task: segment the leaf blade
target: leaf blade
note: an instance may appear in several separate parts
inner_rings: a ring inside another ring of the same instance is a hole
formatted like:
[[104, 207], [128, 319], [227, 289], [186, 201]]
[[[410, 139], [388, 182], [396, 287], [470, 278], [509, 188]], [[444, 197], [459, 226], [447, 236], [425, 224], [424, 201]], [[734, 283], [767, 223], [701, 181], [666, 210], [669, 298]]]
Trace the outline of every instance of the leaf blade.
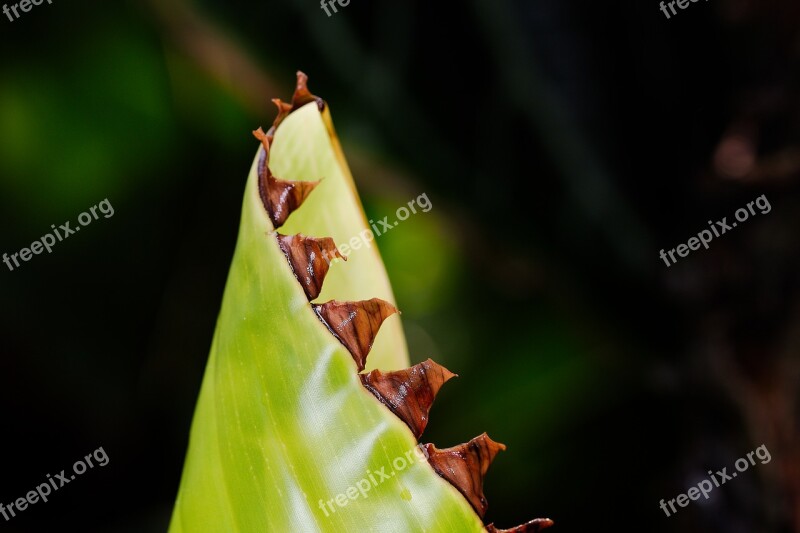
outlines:
[[[221, 531], [349, 531], [358, 528], [385, 531], [481, 531], [482, 523], [458, 491], [434, 472], [428, 463], [418, 460], [403, 469], [395, 468], [418, 444], [408, 428], [360, 384], [352, 357], [317, 318], [274, 236], [274, 229], [258, 195], [257, 165], [254, 161], [246, 187], [239, 236], [193, 424], [188, 455], [170, 532]], [[368, 227], [351, 180], [328, 127], [314, 102], [290, 114], [277, 130], [270, 160], [274, 175], [286, 180], [313, 180], [326, 178], [281, 228], [281, 232], [333, 237], [338, 244]], [[354, 251], [347, 262], [333, 263], [318, 300], [373, 298], [395, 301], [376, 247]], [[367, 360], [369, 368], [393, 369], [409, 366], [400, 320], [393, 316], [385, 321]], [[327, 503], [380, 469], [394, 474], [344, 505]]]

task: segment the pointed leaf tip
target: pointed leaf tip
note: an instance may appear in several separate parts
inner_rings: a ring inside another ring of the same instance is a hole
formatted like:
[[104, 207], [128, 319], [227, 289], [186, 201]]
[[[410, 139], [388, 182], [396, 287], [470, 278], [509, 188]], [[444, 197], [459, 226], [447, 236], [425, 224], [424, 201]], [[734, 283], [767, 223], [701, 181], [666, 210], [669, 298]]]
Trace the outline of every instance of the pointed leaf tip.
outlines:
[[274, 177], [269, 168], [269, 161], [270, 147], [278, 126], [290, 114], [309, 102], [315, 101], [320, 111], [324, 110], [324, 100], [310, 93], [307, 86], [308, 77], [298, 70], [296, 86], [291, 104], [283, 102], [277, 98], [272, 100], [278, 109], [278, 113], [272, 125], [266, 133], [260, 127], [252, 133], [262, 144], [262, 150], [259, 157], [258, 169], [259, 181], [259, 193], [273, 223], [276, 228], [282, 225], [291, 213], [300, 206], [305, 199], [319, 182], [282, 180]]
[[284, 235], [278, 234], [277, 239], [280, 247], [289, 262], [296, 277], [301, 284], [309, 300], [313, 300], [318, 297], [332, 260], [338, 258], [347, 259], [341, 255], [332, 238], [327, 237], [323, 238], [308, 237], [301, 234], [293, 235]]
[[441, 386], [450, 379], [456, 375], [432, 360], [429, 359], [408, 369], [384, 373], [379, 370], [375, 370], [365, 375], [360, 375], [363, 385], [410, 427], [417, 440], [421, 436], [428, 422], [430, 409]]
[[312, 94], [307, 87], [308, 77], [306, 74], [298, 70], [296, 74], [297, 78], [295, 91], [292, 100], [292, 108], [295, 110], [312, 101], [316, 102], [320, 113], [324, 108], [324, 100]]
[[492, 523], [485, 527], [487, 533], [536, 533], [550, 527], [555, 524], [552, 520], [545, 518], [539, 518], [528, 522], [519, 526], [509, 529], [496, 529]]
[[297, 77], [296, 86], [290, 103], [284, 102], [280, 99], [276, 98], [271, 99], [278, 109], [278, 113], [272, 125], [266, 134], [271, 142], [278, 127], [290, 114], [309, 102], [316, 102], [319, 111], [322, 112], [326, 104], [323, 99], [314, 95], [309, 91], [307, 86], [308, 76], [298, 70]]
[[367, 356], [381, 325], [386, 318], [397, 312], [396, 308], [390, 303], [378, 298], [374, 298], [366, 301], [344, 302], [332, 301], [312, 306], [318, 316], [340, 342], [349, 350], [355, 361], [360, 372], [364, 369]]
[[433, 444], [424, 444], [429, 457], [429, 462], [440, 476], [447, 480], [463, 494], [481, 518], [485, 515], [488, 505], [483, 493], [483, 483], [485, 475], [492, 461], [499, 451], [507, 449], [505, 445], [496, 442], [489, 438], [488, 434], [484, 433], [466, 443], [442, 450], [437, 449]]

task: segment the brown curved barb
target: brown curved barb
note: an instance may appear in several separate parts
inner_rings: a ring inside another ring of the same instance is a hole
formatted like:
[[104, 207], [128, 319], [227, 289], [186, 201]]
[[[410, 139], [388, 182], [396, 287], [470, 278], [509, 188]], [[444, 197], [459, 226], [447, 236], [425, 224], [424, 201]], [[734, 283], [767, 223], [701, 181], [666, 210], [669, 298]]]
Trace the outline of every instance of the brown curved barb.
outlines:
[[313, 101], [317, 103], [318, 108], [320, 112], [324, 110], [325, 103], [323, 99], [312, 94], [307, 87], [308, 76], [299, 71], [296, 73], [297, 78], [295, 91], [292, 100], [292, 110], [295, 110]]
[[[427, 425], [430, 408], [441, 386], [456, 375], [429, 359], [408, 369], [384, 373], [378, 370], [360, 376], [363, 386], [408, 425], [418, 440]], [[260, 128], [252, 133], [262, 144], [258, 165], [259, 192], [263, 205], [276, 229], [282, 225], [291, 213], [299, 207], [319, 182], [281, 180], [273, 176], [269, 167], [270, 147], [276, 130], [282, 121], [294, 111], [310, 102], [315, 102], [322, 113], [326, 103], [308, 90], [306, 75], [298, 71], [296, 88], [290, 104], [273, 98], [279, 113], [267, 133]], [[488, 506], [483, 493], [483, 480], [489, 466], [498, 452], [505, 449], [505, 445], [492, 441], [485, 433], [464, 444], [441, 450], [430, 444], [419, 445], [427, 453], [429, 462], [435, 471], [459, 490], [482, 519]], [[310, 306], [331, 332], [350, 352], [360, 373], [365, 367], [366, 359], [380, 327], [385, 319], [398, 311], [392, 304], [378, 298], [364, 301], [348, 302], [331, 301]], [[301, 235], [282, 235], [274, 232], [276, 240], [310, 302], [320, 294], [332, 254], [343, 258], [333, 240], [327, 237], [317, 238]], [[534, 533], [552, 525], [550, 519], [537, 519], [512, 529], [499, 530], [490, 524], [486, 529], [487, 533]]]
[[278, 109], [278, 113], [272, 125], [266, 134], [271, 143], [278, 125], [291, 113], [294, 109], [291, 103], [287, 103], [278, 98], [273, 98], [272, 101]]
[[393, 305], [379, 298], [374, 298], [366, 301], [344, 302], [332, 301], [312, 306], [317, 314], [338, 340], [348, 348], [360, 371], [364, 370], [366, 359], [379, 329], [384, 320], [398, 311]]
[[377, 369], [365, 375], [360, 376], [362, 382], [366, 388], [408, 425], [417, 439], [421, 436], [428, 422], [429, 412], [436, 395], [443, 384], [456, 375], [432, 360], [428, 359], [422, 363], [415, 365], [408, 369], [384, 373]]
[[295, 275], [300, 282], [309, 300], [315, 300], [321, 291], [324, 279], [330, 267], [329, 257], [336, 256], [346, 260], [346, 257], [341, 255], [332, 238], [327, 237], [323, 238], [308, 237], [300, 234], [290, 236], [278, 234], [277, 238], [279, 246], [287, 258]]
[[268, 166], [271, 138], [260, 128], [253, 132], [254, 136], [262, 142], [262, 150], [259, 158], [258, 173], [259, 179], [258, 183], [259, 194], [273, 224], [276, 228], [284, 224], [289, 215], [300, 206], [319, 183], [319, 181], [293, 181], [278, 179], [273, 176]]
[[489, 524], [486, 528], [487, 533], [536, 533], [545, 529], [553, 525], [553, 521], [549, 519], [543, 519], [539, 518], [531, 521], [525, 524], [509, 529], [496, 529], [493, 524]]
[[491, 463], [499, 451], [507, 449], [504, 444], [498, 443], [489, 438], [488, 434], [484, 433], [468, 442], [446, 449], [439, 450], [432, 444], [424, 444], [429, 457], [429, 462], [440, 476], [447, 480], [459, 490], [468, 500], [482, 519], [489, 505], [483, 494], [483, 483], [485, 475]]

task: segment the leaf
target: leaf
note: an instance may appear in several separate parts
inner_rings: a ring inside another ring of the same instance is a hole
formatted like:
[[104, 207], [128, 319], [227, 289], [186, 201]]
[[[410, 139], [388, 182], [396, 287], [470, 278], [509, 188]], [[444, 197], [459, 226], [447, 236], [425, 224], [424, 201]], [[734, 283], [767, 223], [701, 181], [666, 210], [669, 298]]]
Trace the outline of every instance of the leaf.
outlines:
[[[350, 174], [333, 130], [327, 105], [306, 91], [305, 79], [294, 104], [279, 104], [282, 114], [278, 128], [260, 136], [265, 145], [255, 158], [246, 186], [239, 235], [191, 431], [189, 448], [170, 528], [170, 533], [296, 531], [399, 531], [459, 532], [482, 531], [483, 524], [467, 500], [426, 462], [413, 434], [403, 421], [361, 384], [354, 356], [319, 318], [308, 299], [317, 295], [316, 302], [395, 301], [375, 245], [354, 250], [346, 261], [333, 260], [319, 292], [316, 280], [302, 281], [311, 261], [297, 247], [285, 252], [295, 234], [321, 239], [329, 237], [340, 246], [369, 229]], [[360, 350], [368, 339], [366, 369], [398, 370], [408, 366], [408, 355], [398, 314], [387, 316], [373, 342], [359, 326], [356, 336]], [[277, 182], [289, 199], [288, 204], [269, 194]], [[279, 237], [272, 220], [289, 240]], [[319, 181], [312, 191], [305, 183]], [[296, 238], [296, 246], [305, 246], [306, 241]], [[296, 254], [295, 264], [286, 258]]]

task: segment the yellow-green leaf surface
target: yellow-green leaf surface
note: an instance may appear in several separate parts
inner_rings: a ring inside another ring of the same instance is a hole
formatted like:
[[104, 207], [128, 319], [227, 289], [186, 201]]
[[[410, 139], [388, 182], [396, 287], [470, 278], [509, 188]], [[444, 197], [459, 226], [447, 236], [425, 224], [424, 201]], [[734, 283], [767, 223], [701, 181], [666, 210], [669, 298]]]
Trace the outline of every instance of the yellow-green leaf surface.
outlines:
[[[408, 453], [418, 445], [408, 428], [360, 384], [354, 359], [316, 316], [273, 235], [274, 229], [259, 197], [257, 167], [254, 162], [247, 182], [239, 235], [193, 423], [187, 459], [170, 528], [171, 533], [355, 532], [359, 531], [404, 532], [481, 532], [483, 525], [463, 496], [421, 459]], [[290, 114], [277, 129], [269, 164], [274, 175], [285, 180], [323, 180], [301, 207], [290, 216], [280, 233], [328, 237], [341, 246], [368, 226], [326, 109], [321, 113], [313, 102]], [[355, 249], [347, 260], [333, 263], [317, 302], [379, 298], [395, 302], [376, 247]], [[396, 369], [408, 366], [408, 355], [398, 315], [386, 319], [367, 361], [369, 368]], [[397, 458], [414, 459], [405, 467]], [[324, 504], [338, 497], [340, 503]]]

